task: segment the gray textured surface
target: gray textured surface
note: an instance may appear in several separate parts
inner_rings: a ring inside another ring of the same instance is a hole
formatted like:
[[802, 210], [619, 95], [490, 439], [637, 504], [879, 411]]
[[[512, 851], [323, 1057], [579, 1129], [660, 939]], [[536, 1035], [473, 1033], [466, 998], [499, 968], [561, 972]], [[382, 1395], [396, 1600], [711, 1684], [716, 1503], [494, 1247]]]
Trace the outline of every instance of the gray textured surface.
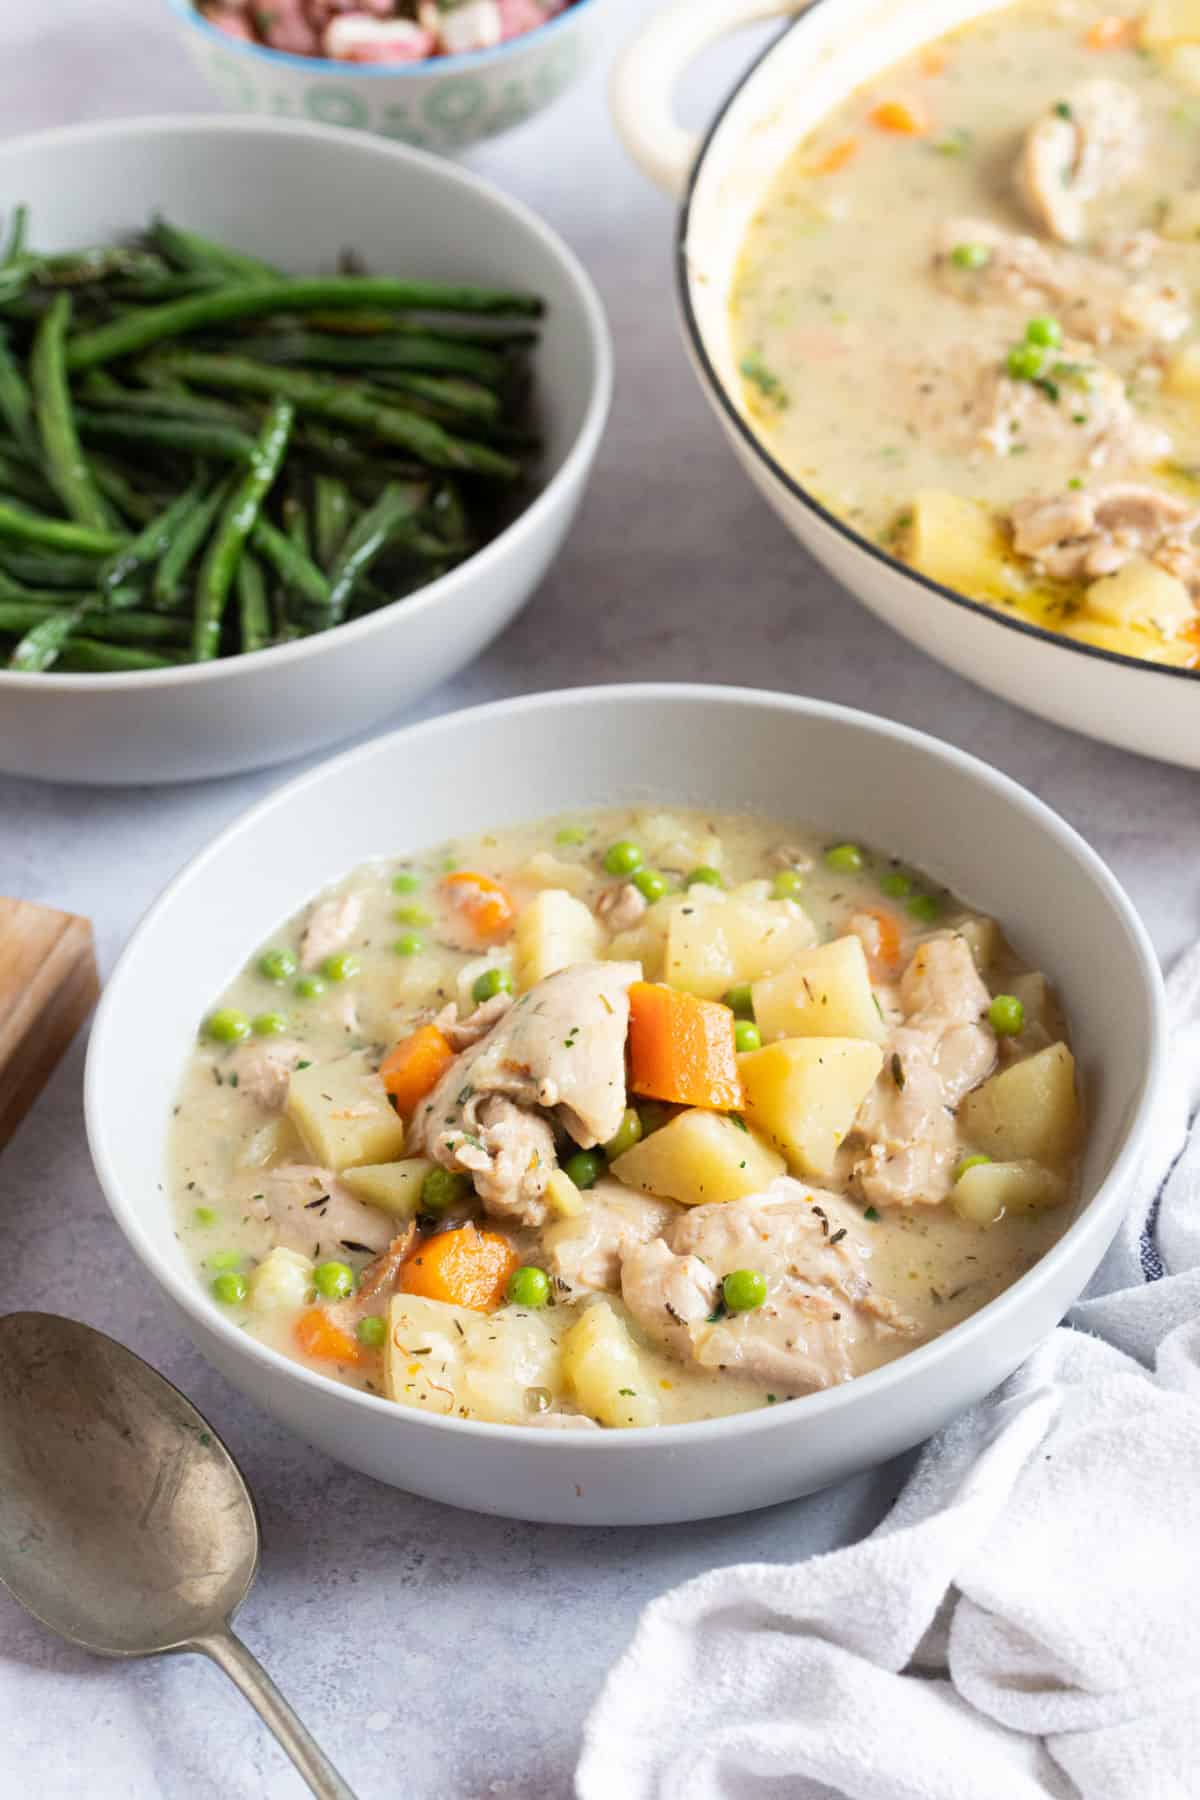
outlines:
[[[88, 1162], [82, 1131], [78, 1045], [0, 1163], [0, 1308], [39, 1307], [71, 1313], [112, 1331], [175, 1379], [228, 1437], [260, 1499], [267, 1541], [262, 1574], [241, 1628], [361, 1794], [419, 1800], [548, 1799], [568, 1793], [575, 1742], [588, 1703], [648, 1597], [716, 1563], [807, 1555], [870, 1529], [888, 1501], [897, 1470], [804, 1503], [737, 1520], [654, 1531], [586, 1533], [510, 1524], [418, 1502], [343, 1471], [285, 1435], [235, 1395], [181, 1340], [110, 1224]], [[476, 665], [425, 705], [423, 713], [531, 689], [591, 681], [704, 678], [792, 689], [875, 709], [966, 746], [1032, 786], [1101, 848], [1136, 899], [1165, 957], [1196, 933], [1200, 866], [1196, 778], [1075, 739], [997, 703], [926, 661], [855, 606], [797, 548], [739, 473], [691, 379], [678, 341], [669, 281], [671, 208], [628, 168], [606, 125], [600, 72], [545, 119], [473, 157], [474, 165], [539, 208], [585, 258], [610, 308], [620, 363], [615, 416], [587, 504], [562, 561], [520, 622]], [[300, 1785], [222, 1677], [193, 1659], [127, 1668], [92, 1661], [50, 1640], [0, 1597], [0, 1792], [104, 1800], [253, 1800], [298, 1795]], [[0, 781], [0, 890], [91, 914], [107, 969], [141, 912], [178, 865], [247, 804], [294, 770], [214, 784], [153, 792], [95, 792]], [[70, 0], [24, 8], [0, 4], [1, 131], [12, 133], [94, 116], [206, 109], [210, 99], [178, 49], [161, 0]], [[718, 93], [742, 55], [732, 46], [701, 70], [692, 104]], [[604, 0], [616, 41], [642, 11], [640, 0]]]

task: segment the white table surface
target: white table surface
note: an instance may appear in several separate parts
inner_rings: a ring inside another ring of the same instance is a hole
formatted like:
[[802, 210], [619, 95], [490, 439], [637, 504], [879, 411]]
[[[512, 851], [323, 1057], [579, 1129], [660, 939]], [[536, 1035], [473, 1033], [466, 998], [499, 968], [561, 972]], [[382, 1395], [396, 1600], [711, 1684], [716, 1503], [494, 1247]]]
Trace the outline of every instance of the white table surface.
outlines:
[[[646, 1600], [681, 1580], [731, 1560], [793, 1560], [866, 1533], [881, 1516], [903, 1472], [897, 1466], [812, 1499], [747, 1517], [675, 1528], [596, 1532], [522, 1525], [454, 1511], [389, 1490], [342, 1469], [285, 1434], [233, 1392], [180, 1337], [109, 1220], [85, 1151], [79, 1042], [0, 1161], [0, 1311], [30, 1306], [75, 1315], [114, 1333], [174, 1379], [212, 1419], [240, 1459], [261, 1506], [266, 1541], [261, 1575], [240, 1627], [361, 1795], [409, 1800], [553, 1800], [568, 1793], [581, 1719]], [[967, 747], [1031, 786], [1099, 846], [1135, 898], [1165, 959], [1196, 933], [1200, 871], [1196, 777], [1075, 738], [993, 700], [923, 658], [861, 610], [802, 553], [740, 474], [688, 371], [677, 335], [670, 278], [671, 207], [628, 166], [607, 124], [601, 69], [548, 117], [473, 155], [472, 165], [538, 208], [585, 259], [609, 306], [618, 352], [617, 405], [588, 500], [561, 562], [522, 618], [477, 664], [426, 702], [418, 716], [531, 689], [628, 679], [705, 679], [791, 689], [884, 712]], [[91, 1659], [51, 1639], [0, 1594], [0, 1793], [98, 1800], [288, 1800], [303, 1788], [241, 1700], [214, 1670], [192, 1658], [125, 1667]], [[107, 970], [145, 906], [185, 859], [291, 770], [171, 790], [82, 790], [0, 779], [0, 891], [90, 914]], [[96, 116], [207, 109], [212, 101], [180, 50], [161, 0], [0, 2], [0, 132], [15, 133]], [[700, 69], [691, 100], [699, 115], [739, 67], [745, 47], [729, 46]], [[644, 11], [643, 0], [607, 0], [615, 45]]]

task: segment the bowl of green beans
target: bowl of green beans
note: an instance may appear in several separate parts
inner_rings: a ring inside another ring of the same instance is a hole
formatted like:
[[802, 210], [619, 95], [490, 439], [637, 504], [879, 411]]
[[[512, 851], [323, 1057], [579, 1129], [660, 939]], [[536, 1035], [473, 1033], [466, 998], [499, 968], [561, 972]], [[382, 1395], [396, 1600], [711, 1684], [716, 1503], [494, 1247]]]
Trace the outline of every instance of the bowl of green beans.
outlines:
[[509, 622], [548, 569], [574, 517], [604, 428], [611, 394], [611, 350], [602, 308], [588, 277], [563, 244], [530, 213], [470, 175], [415, 150], [305, 124], [204, 119], [123, 122], [48, 133], [0, 146], [0, 192], [10, 200], [0, 239], [0, 770], [56, 780], [129, 783], [186, 780], [277, 762], [365, 730], [457, 671]]

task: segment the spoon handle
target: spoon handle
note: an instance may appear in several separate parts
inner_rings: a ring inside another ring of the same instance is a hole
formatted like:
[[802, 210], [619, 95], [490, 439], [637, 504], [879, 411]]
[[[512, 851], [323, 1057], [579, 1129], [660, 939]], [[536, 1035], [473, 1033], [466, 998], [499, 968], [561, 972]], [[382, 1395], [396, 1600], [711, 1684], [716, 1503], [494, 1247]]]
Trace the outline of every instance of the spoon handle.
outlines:
[[236, 1635], [228, 1629], [192, 1641], [192, 1648], [209, 1656], [239, 1688], [284, 1749], [318, 1800], [357, 1800], [353, 1791], [334, 1768], [261, 1664]]

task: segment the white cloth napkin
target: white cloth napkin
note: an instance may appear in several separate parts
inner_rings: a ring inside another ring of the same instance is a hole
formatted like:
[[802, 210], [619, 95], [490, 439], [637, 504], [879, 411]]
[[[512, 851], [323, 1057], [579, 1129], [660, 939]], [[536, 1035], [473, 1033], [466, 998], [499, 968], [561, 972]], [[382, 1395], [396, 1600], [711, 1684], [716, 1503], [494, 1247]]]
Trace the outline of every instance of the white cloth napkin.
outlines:
[[1137, 1202], [1089, 1292], [1070, 1317], [1010, 1380], [928, 1444], [891, 1514], [867, 1540], [794, 1566], [746, 1565], [711, 1571], [651, 1604], [589, 1718], [577, 1780], [578, 1800], [1138, 1800], [1197, 1800], [1200, 1795], [1200, 1121], [1200, 946], [1178, 965], [1168, 985], [1173, 1034], [1169, 1077]]

